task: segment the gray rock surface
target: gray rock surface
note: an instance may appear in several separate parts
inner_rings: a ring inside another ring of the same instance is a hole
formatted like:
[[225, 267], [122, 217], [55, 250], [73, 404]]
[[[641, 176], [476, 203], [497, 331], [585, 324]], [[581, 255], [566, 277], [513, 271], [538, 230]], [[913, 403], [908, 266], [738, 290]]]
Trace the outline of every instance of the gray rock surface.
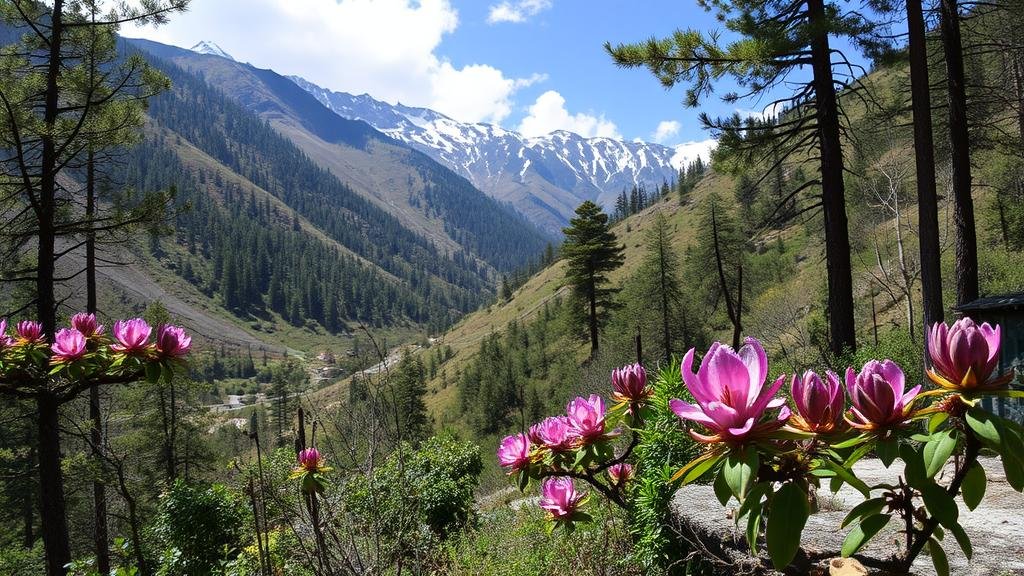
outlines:
[[[971, 561], [966, 558], [950, 533], [943, 543], [950, 563], [951, 574], [958, 576], [1024, 576], [1024, 495], [1016, 492], [1007, 484], [1000, 461], [990, 458], [982, 458], [988, 481], [986, 497], [977, 509], [970, 511], [960, 503], [960, 521], [971, 539], [974, 551]], [[731, 519], [736, 503], [732, 501], [729, 508], [721, 508], [710, 485], [691, 485], [679, 490], [674, 501], [680, 536], [689, 539], [706, 554], [719, 558], [732, 576], [775, 574], [761, 544], [762, 555], [751, 559], [744, 535], [745, 519], [738, 528]], [[827, 559], [837, 557], [849, 529], [839, 529], [842, 520], [851, 508], [863, 500], [860, 493], [846, 485], [835, 495], [824, 485], [818, 494], [819, 511], [809, 519], [803, 534], [803, 551], [787, 574], [828, 574]], [[875, 574], [888, 574], [878, 569], [880, 563], [903, 551], [904, 539], [895, 516], [891, 523], [862, 550], [858, 557]], [[855, 473], [869, 485], [893, 481], [902, 470], [902, 464], [898, 461], [888, 470], [877, 460], [864, 460], [855, 465]], [[930, 559], [925, 552], [915, 561], [912, 574], [918, 576], [934, 576], [935, 572]], [[951, 462], [941, 474], [940, 483], [945, 484], [953, 474]]]

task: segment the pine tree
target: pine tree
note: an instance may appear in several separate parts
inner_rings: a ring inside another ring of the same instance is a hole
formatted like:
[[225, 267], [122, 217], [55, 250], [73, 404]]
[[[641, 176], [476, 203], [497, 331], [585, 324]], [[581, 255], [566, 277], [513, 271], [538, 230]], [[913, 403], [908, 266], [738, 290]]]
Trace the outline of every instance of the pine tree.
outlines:
[[707, 197], [702, 210], [697, 232], [697, 244], [688, 252], [686, 277], [709, 313], [724, 307], [734, 333], [734, 345], [738, 339], [738, 331], [741, 326], [742, 304], [741, 290], [742, 282], [741, 272], [744, 258], [744, 238], [733, 211], [728, 209], [717, 194], [713, 193]]
[[[705, 35], [695, 30], [681, 30], [666, 40], [653, 39], [636, 45], [604, 46], [619, 66], [649, 68], [667, 88], [687, 81], [687, 105], [696, 106], [713, 91], [715, 80], [729, 76], [744, 88], [744, 97], [758, 98], [789, 80], [794, 69], [810, 67], [812, 75], [789, 96], [773, 102], [801, 111], [767, 131], [751, 130], [739, 116], [713, 120], [705, 114], [700, 115], [705, 126], [719, 133], [719, 152], [739, 156], [739, 165], [803, 155], [819, 159], [820, 204], [824, 217], [831, 349], [836, 355], [856, 348], [849, 236], [845, 204], [844, 164], [836, 87], [855, 90], [852, 77], [834, 73], [844, 60], [830, 44], [830, 37], [846, 37], [864, 49], [874, 49], [873, 23], [861, 12], [848, 10], [832, 0], [707, 0], [700, 3], [713, 11], [739, 39], [722, 46], [716, 34]], [[732, 92], [723, 98], [733, 103], [739, 97]]]
[[417, 443], [427, 438], [430, 433], [430, 420], [424, 400], [426, 393], [425, 368], [419, 357], [412, 357], [407, 351], [395, 370], [394, 394], [395, 402], [394, 412], [396, 416], [399, 436], [403, 440]]
[[956, 302], [959, 306], [977, 299], [979, 294], [977, 246], [972, 192], [971, 155], [964, 62], [964, 50], [961, 37], [960, 16], [957, 0], [940, 0], [940, 31], [946, 66], [948, 108], [954, 214]]
[[[148, 0], [133, 8], [122, 2], [112, 7], [99, 0], [80, 2], [57, 0], [50, 2], [5, 2], [0, 5], [0, 20], [24, 33], [16, 47], [4, 51], [0, 64], [0, 97], [4, 104], [0, 119], [0, 147], [7, 151], [0, 163], [0, 178], [7, 184], [2, 201], [30, 207], [19, 214], [5, 215], [3, 253], [35, 247], [35, 264], [27, 279], [35, 281], [36, 316], [51, 342], [55, 332], [58, 301], [55, 292], [59, 239], [93, 233], [96, 220], [94, 213], [86, 220], [69, 221], [68, 197], [77, 201], [76, 193], [67, 194], [62, 171], [86, 165], [86, 156], [103, 147], [118, 145], [104, 140], [105, 135], [124, 134], [123, 126], [137, 126], [132, 115], [123, 117], [123, 124], [95, 122], [97, 116], [117, 109], [120, 103], [135, 102], [166, 86], [166, 80], [151, 71], [140, 57], [130, 57], [121, 62], [102, 67], [102, 74], [88, 74], [97, 68], [97, 56], [105, 57], [113, 49], [96, 50], [100, 37], [109, 47], [120, 23], [164, 21], [168, 13], [186, 8], [188, 0]], [[37, 399], [38, 455], [41, 494], [40, 507], [48, 575], [63, 575], [71, 558], [61, 464], [59, 406], [75, 398], [40, 389]]]
[[576, 209], [576, 217], [571, 219], [569, 227], [563, 230], [566, 238], [561, 251], [567, 259], [566, 279], [575, 294], [587, 303], [587, 315], [592, 355], [599, 349], [599, 330], [606, 320], [607, 312], [614, 306], [612, 297], [617, 290], [607, 286], [609, 282], [607, 274], [621, 266], [624, 260], [624, 247], [618, 244], [616, 236], [609, 230], [608, 217], [597, 204], [587, 200]]
[[[642, 264], [637, 275], [642, 285], [643, 302], [648, 306], [656, 306], [664, 359], [671, 359], [674, 342], [682, 336], [685, 331], [684, 301], [679, 276], [679, 260], [672, 246], [671, 223], [663, 213], [659, 211], [651, 228], [646, 234], [645, 241], [647, 250]], [[678, 332], [675, 330], [677, 321], [682, 324]]]

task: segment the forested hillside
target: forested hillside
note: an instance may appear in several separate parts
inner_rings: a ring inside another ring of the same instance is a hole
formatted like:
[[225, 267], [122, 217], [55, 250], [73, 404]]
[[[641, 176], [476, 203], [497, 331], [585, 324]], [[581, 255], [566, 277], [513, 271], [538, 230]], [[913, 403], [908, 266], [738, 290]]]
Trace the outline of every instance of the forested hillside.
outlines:
[[[396, 219], [353, 192], [332, 175], [316, 166], [286, 139], [198, 79], [166, 62], [164, 66], [176, 89], [152, 101], [149, 112], [155, 127], [152, 139], [131, 150], [125, 174], [126, 183], [146, 190], [174, 186], [180, 191], [174, 241], [187, 249], [188, 255], [175, 262], [178, 273], [204, 287], [209, 294], [219, 293], [226, 308], [239, 312], [272, 310], [298, 324], [310, 318], [336, 330], [345, 318], [382, 325], [405, 318], [413, 321], [441, 325], [477, 304], [489, 285], [487, 269], [467, 254], [457, 253], [450, 260], [425, 238], [408, 230]], [[178, 158], [190, 144], [242, 179], [241, 183], [213, 165], [186, 170]], [[298, 217], [304, 218], [336, 244], [330, 247], [299, 228]], [[369, 263], [388, 273], [382, 276]]]
[[[495, 269], [509, 271], [531, 262], [549, 240], [512, 209], [489, 198], [453, 172], [423, 154], [396, 142], [363, 122], [347, 120], [336, 115], [291, 81], [271, 70], [262, 70], [226, 59], [145, 41], [133, 40], [132, 44], [152, 55], [187, 70], [194, 82], [205, 83], [225, 99], [237, 104], [236, 112], [248, 111], [277, 130], [279, 137], [294, 144], [288, 148], [301, 150], [309, 162], [330, 173], [345, 186], [395, 216], [405, 227], [427, 237], [441, 249], [451, 252], [463, 251], [465, 259], [478, 258]], [[197, 126], [185, 115], [181, 119], [194, 131]]]

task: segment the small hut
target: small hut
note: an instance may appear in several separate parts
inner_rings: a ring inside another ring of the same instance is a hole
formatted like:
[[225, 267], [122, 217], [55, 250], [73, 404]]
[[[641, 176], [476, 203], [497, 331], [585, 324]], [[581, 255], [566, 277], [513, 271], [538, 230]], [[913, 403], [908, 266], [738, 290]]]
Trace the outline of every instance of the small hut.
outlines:
[[[1024, 373], [1024, 292], [1009, 294], [984, 297], [958, 307], [956, 312], [970, 317], [979, 323], [984, 322], [1001, 325], [1002, 343], [1002, 351], [999, 368], [1002, 373], [1016, 368], [1018, 376], [1013, 386], [1019, 388], [1021, 384], [1021, 377]], [[1012, 399], [998, 398], [994, 407], [999, 416], [1012, 418], [1019, 422], [1024, 422], [1024, 402]], [[985, 399], [986, 408], [993, 409], [992, 399]]]

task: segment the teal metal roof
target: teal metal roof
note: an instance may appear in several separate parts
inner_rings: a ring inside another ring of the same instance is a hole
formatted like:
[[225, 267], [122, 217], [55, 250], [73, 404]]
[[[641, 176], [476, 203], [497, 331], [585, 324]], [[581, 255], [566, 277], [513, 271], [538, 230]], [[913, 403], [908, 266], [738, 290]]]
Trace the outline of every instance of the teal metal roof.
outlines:
[[1000, 310], [1024, 310], [1024, 292], [983, 297], [955, 308], [959, 311], [977, 311]]

